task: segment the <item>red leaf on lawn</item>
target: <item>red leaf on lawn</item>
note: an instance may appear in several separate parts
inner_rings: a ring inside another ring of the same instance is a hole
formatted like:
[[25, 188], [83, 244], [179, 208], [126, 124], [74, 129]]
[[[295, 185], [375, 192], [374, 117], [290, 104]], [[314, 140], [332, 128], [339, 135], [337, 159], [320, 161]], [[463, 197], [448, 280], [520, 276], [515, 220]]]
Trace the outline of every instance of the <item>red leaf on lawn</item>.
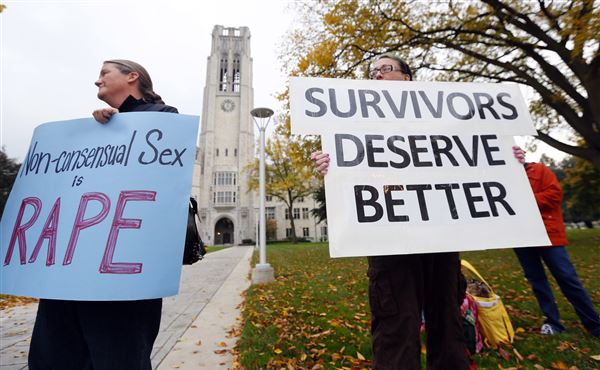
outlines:
[[498, 351], [499, 355], [506, 361], [510, 360], [511, 356], [507, 351], [500, 347], [499, 346]]

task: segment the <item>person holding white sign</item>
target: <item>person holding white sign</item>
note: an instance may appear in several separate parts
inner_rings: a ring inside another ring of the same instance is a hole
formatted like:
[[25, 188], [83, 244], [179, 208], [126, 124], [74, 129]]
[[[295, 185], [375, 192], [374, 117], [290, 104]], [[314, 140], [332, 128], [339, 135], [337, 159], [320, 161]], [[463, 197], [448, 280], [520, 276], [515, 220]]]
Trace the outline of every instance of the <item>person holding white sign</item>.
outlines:
[[[457, 292], [459, 288], [460, 261], [457, 252], [445, 253], [379, 256], [368, 256], [369, 298], [372, 320], [371, 330], [373, 356], [372, 363], [373, 369], [421, 369], [420, 358], [421, 349], [420, 334], [421, 313], [424, 311], [427, 334], [427, 369], [469, 369], [469, 362], [465, 345], [459, 307], [460, 303]], [[369, 77], [374, 80], [387, 80], [412, 81], [412, 73], [409, 67], [402, 59], [390, 54], [384, 54], [377, 59], [370, 68]], [[325, 153], [316, 152], [311, 155], [319, 173], [326, 175], [329, 164], [329, 156]]]
[[[460, 308], [461, 303], [459, 296], [464, 295], [459, 284], [460, 272], [460, 261], [458, 252], [378, 256], [368, 256], [369, 298], [372, 320], [372, 348], [373, 354], [372, 365], [375, 370], [390, 369], [421, 369], [420, 358], [421, 349], [420, 340], [421, 313], [424, 313], [427, 333], [427, 369], [469, 369], [468, 352], [465, 345]], [[412, 81], [412, 70], [402, 59], [390, 54], [383, 54], [370, 66], [369, 77], [374, 80]], [[323, 176], [327, 174], [330, 159], [328, 153], [316, 152], [311, 155], [317, 171]], [[514, 155], [520, 163], [524, 163], [524, 153], [519, 147], [513, 147]], [[402, 235], [398, 235], [399, 244], [402, 240]]]
[[[157, 299], [122, 301], [74, 301], [47, 299], [40, 299], [38, 310], [31, 341], [28, 362], [29, 370], [55, 369], [68, 370], [84, 370], [88, 369], [101, 370], [152, 370], [150, 355], [160, 326], [162, 303], [162, 299]], [[120, 112], [156, 111], [162, 112], [179, 113], [176, 108], [166, 105], [153, 90], [152, 81], [146, 69], [137, 63], [127, 60], [108, 60], [103, 63], [99, 78], [95, 83], [98, 88], [98, 98], [111, 106], [93, 111], [94, 118], [101, 123], [107, 123], [113, 115]]]

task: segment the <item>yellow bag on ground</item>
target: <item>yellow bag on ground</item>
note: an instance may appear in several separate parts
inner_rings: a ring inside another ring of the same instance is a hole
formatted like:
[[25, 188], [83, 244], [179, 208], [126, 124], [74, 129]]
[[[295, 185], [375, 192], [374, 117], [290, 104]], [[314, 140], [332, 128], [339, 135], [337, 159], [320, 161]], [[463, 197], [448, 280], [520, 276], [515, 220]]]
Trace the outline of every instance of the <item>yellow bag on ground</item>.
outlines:
[[461, 260], [461, 265], [466, 268], [474, 274], [488, 287], [490, 294], [490, 298], [476, 296], [470, 294], [477, 304], [479, 328], [484, 338], [484, 342], [488, 347], [497, 348], [500, 343], [512, 343], [514, 336], [514, 330], [507, 312], [500, 297], [494, 293], [492, 288], [483, 278], [471, 264], [465, 260]]

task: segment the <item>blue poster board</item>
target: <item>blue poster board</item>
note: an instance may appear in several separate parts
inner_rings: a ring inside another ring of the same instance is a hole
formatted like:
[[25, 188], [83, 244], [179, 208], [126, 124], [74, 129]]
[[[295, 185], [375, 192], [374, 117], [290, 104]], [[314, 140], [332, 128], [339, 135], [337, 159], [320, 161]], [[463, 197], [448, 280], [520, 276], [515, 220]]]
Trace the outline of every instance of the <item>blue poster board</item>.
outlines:
[[91, 118], [49, 123], [38, 126], [33, 135], [29, 151], [20, 169], [0, 222], [0, 293], [42, 298], [76, 300], [131, 300], [163, 297], [177, 294], [181, 269], [199, 117], [157, 112], [118, 113], [106, 124], [100, 124]]

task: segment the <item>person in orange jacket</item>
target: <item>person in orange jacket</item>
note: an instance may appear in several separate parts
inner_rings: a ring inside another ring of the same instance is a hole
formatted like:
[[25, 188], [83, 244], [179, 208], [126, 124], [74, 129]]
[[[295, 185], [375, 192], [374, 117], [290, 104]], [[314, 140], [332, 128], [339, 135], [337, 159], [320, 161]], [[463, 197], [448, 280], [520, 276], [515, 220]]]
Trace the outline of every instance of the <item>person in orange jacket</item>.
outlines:
[[562, 292], [572, 305], [584, 326], [593, 336], [600, 338], [600, 318], [583, 286], [577, 276], [575, 269], [570, 260], [565, 247], [568, 243], [566, 235], [561, 206], [563, 194], [559, 183], [554, 173], [542, 163], [525, 163], [525, 169], [552, 246], [520, 248], [514, 249], [526, 277], [531, 285], [539, 306], [546, 318], [540, 330], [542, 335], [552, 335], [564, 331], [565, 327], [560, 322], [559, 311], [542, 264], [544, 262], [556, 280]]

